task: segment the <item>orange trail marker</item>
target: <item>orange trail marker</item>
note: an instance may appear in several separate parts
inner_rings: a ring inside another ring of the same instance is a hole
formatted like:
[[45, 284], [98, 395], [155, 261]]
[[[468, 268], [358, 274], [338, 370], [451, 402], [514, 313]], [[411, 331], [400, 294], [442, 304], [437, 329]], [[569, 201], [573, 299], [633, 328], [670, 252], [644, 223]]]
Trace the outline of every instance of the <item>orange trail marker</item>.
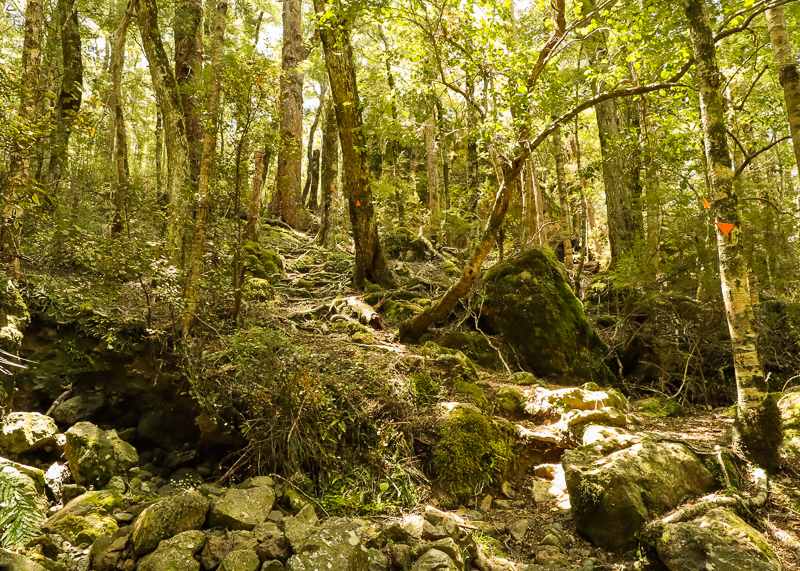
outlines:
[[360, 200], [357, 200], [357, 202], [356, 206], [361, 206]]
[[330, 192], [334, 192], [334, 190], [335, 190], [333, 186], [330, 187]]
[[704, 198], [703, 199], [703, 204], [706, 209], [711, 207], [708, 201]]
[[716, 225], [727, 237], [731, 231], [734, 228], [734, 224], [717, 222]]

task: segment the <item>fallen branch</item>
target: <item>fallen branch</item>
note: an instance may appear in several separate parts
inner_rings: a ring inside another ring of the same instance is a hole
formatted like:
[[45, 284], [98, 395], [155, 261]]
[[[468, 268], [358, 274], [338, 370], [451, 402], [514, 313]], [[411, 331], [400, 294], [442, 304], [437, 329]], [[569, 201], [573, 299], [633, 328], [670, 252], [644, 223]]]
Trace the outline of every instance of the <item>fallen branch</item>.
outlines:
[[357, 314], [359, 322], [363, 325], [367, 325], [377, 330], [382, 329], [381, 317], [371, 306], [358, 297], [350, 297], [346, 299], [347, 307], [355, 313]]

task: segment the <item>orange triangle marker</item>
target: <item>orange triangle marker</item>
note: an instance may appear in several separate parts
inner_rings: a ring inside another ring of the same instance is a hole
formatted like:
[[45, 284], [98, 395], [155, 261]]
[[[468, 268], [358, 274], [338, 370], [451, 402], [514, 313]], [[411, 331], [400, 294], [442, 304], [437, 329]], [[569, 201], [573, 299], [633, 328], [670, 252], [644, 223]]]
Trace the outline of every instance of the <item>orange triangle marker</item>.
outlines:
[[332, 185], [330, 188], [330, 192], [334, 192], [334, 188]]
[[734, 228], [734, 224], [717, 222], [716, 225], [727, 237], [731, 231]]
[[357, 200], [357, 202], [356, 206], [361, 206], [360, 200]]
[[703, 204], [705, 208], [710, 208], [710, 205], [708, 201], [704, 198], [703, 199]]

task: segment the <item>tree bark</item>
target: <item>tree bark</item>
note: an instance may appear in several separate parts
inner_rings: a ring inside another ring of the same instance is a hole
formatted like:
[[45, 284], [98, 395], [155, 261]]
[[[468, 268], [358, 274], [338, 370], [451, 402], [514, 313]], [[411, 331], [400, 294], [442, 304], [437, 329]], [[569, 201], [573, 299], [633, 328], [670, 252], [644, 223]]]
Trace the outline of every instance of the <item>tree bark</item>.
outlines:
[[439, 217], [440, 207], [438, 165], [438, 155], [435, 128], [435, 116], [433, 104], [424, 128], [424, 136], [426, 149], [427, 169], [428, 204], [430, 212], [432, 225], [438, 226], [438, 222], [434, 220]]
[[533, 162], [533, 157], [529, 157], [526, 161], [525, 169], [523, 173], [524, 180], [523, 187], [522, 242], [523, 249], [527, 248], [529, 242], [539, 233], [539, 229], [537, 217], [537, 207], [534, 186], [534, 182], [535, 172]]
[[244, 241], [250, 241], [258, 243], [259, 239], [261, 207], [261, 202], [268, 156], [264, 150], [258, 150], [254, 152], [254, 173], [252, 183], [250, 201], [250, 205], [247, 222], [243, 234]]
[[733, 224], [733, 228], [727, 236], [717, 227], [716, 232], [722, 294], [731, 337], [738, 397], [737, 417], [735, 424], [743, 451], [749, 459], [770, 472], [777, 468], [781, 438], [780, 418], [775, 399], [771, 396], [757, 350], [758, 338], [747, 282], [747, 268], [743, 250], [741, 224], [738, 201], [734, 186], [732, 163], [727, 141], [723, 99], [720, 90], [720, 74], [716, 59], [716, 51], [705, 0], [683, 0], [696, 62], [696, 74], [700, 94], [701, 114], [709, 176], [713, 193], [711, 209], [716, 223]]
[[539, 245], [548, 243], [548, 231], [546, 227], [546, 223], [544, 209], [544, 198], [539, 180], [537, 174], [534, 155], [530, 155], [530, 160], [531, 178], [532, 178], [534, 194], [536, 223], [539, 235], [538, 241]]
[[202, 62], [202, 53], [203, 11], [202, 0], [177, 0], [173, 24], [175, 48], [175, 75], [179, 89], [185, 124], [192, 180], [196, 181], [200, 173], [200, 165], [203, 149], [203, 130], [200, 118], [200, 108], [196, 94], [200, 81], [200, 74]]
[[[125, 45], [127, 30], [129, 26], [134, 8], [135, 0], [129, 0], [127, 8], [114, 35], [111, 59], [112, 77], [112, 111], [114, 119], [114, 164], [115, 168], [114, 195], [115, 212], [111, 230], [112, 235], [119, 235], [124, 228], [125, 212], [127, 201], [127, 193], [129, 178], [128, 149], [122, 101], [121, 81], [125, 58]], [[156, 162], [160, 167], [160, 159]]]
[[303, 189], [302, 198], [302, 203], [307, 204], [310, 211], [316, 211], [318, 207], [318, 194], [316, 190], [312, 191], [312, 188], [317, 189], [319, 181], [317, 179], [317, 187], [313, 186], [313, 165], [316, 169], [317, 176], [319, 176], [319, 156], [314, 160], [314, 146], [315, 134], [319, 124], [325, 105], [325, 98], [326, 84], [323, 82], [321, 86], [318, 109], [313, 123], [309, 132], [307, 148], [307, 166], [306, 181]]
[[209, 101], [208, 106], [209, 126], [204, 134], [203, 149], [196, 205], [197, 213], [189, 263], [189, 270], [184, 289], [185, 309], [181, 325], [181, 331], [184, 336], [188, 333], [196, 317], [199, 285], [203, 267], [203, 258], [211, 200], [211, 186], [218, 129], [221, 83], [218, 75], [222, 65], [227, 6], [227, 0], [220, 0], [217, 5], [217, 10], [214, 21], [211, 67], [208, 85]]
[[[345, 193], [347, 197], [356, 253], [355, 260], [354, 285], [360, 289], [369, 280], [390, 287], [394, 282], [380, 243], [370, 183], [362, 111], [356, 80], [355, 68], [349, 30], [350, 23], [334, 11], [327, 14], [324, 26], [319, 28], [336, 113], [343, 158]], [[324, 0], [314, 0], [316, 14], [324, 14], [330, 7]]]
[[564, 264], [566, 269], [571, 270], [574, 268], [572, 241], [573, 228], [572, 227], [572, 218], [570, 212], [564, 168], [564, 158], [560, 127], [553, 131], [552, 139], [556, 166], [556, 175], [561, 214], [561, 225], [562, 243], [564, 251]]
[[273, 203], [274, 214], [282, 217], [285, 222], [296, 229], [306, 229], [310, 223], [310, 218], [302, 203], [301, 197], [302, 145], [302, 133], [303, 77], [298, 70], [298, 66], [311, 52], [304, 44], [302, 36], [302, 9], [301, 0], [283, 0], [283, 30], [282, 73], [280, 81], [281, 105], [281, 120], [280, 125], [281, 145], [278, 155], [278, 166], [276, 178], [276, 191]]
[[779, 80], [783, 88], [785, 101], [787, 108], [787, 114], [796, 162], [800, 169], [800, 77], [797, 64], [789, 38], [787, 25], [784, 15], [783, 6], [766, 9], [766, 16], [770, 37], [778, 72]]
[[[467, 146], [467, 194], [470, 200], [469, 209], [471, 213], [477, 214], [477, 207], [479, 200], [479, 165], [478, 142], [475, 132], [477, 125], [476, 110], [470, 105], [467, 111], [467, 127], [468, 131]], [[466, 86], [468, 94], [474, 100], [475, 88], [475, 83], [474, 78], [469, 72], [466, 76]]]
[[334, 245], [335, 229], [335, 215], [334, 202], [336, 195], [336, 185], [338, 174], [339, 150], [339, 141], [338, 128], [332, 98], [326, 102], [324, 114], [323, 125], [321, 161], [321, 185], [320, 210], [321, 220], [318, 242], [329, 249]]
[[158, 12], [155, 0], [137, 0], [138, 24], [142, 39], [142, 45], [148, 61], [151, 77], [163, 115], [164, 140], [166, 144], [168, 177], [167, 194], [169, 202], [166, 215], [167, 229], [167, 240], [171, 258], [177, 265], [182, 266], [184, 241], [187, 236], [186, 227], [190, 218], [188, 205], [194, 196], [196, 187], [191, 176], [189, 148], [186, 133], [186, 129], [179, 88], [163, 44], [158, 23]]
[[[4, 260], [9, 260], [16, 278], [21, 278], [21, 259], [20, 244], [22, 211], [17, 205], [29, 183], [31, 157], [35, 144], [34, 140], [18, 141], [16, 148], [11, 151], [9, 168], [4, 185], [0, 191], [5, 202], [3, 213], [3, 223], [0, 235], [0, 246]], [[18, 116], [22, 130], [26, 132], [35, 120], [38, 91], [43, 21], [42, 4], [40, 0], [28, 0], [26, 6], [24, 35], [20, 79], [21, 86]]]

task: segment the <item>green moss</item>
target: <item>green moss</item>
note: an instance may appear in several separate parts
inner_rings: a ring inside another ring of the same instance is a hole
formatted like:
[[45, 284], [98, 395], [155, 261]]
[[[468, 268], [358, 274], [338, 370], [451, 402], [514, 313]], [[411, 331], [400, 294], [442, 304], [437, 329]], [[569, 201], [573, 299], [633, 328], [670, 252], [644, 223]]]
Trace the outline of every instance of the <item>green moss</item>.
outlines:
[[632, 404], [633, 408], [646, 416], [653, 418], [659, 418], [670, 417], [672, 418], [685, 417], [686, 413], [683, 407], [676, 401], [672, 399], [652, 397], [638, 401]]
[[253, 277], [249, 277], [245, 282], [242, 291], [244, 299], [251, 299], [259, 301], [269, 301], [274, 300], [275, 292], [273, 287], [269, 280]]
[[100, 535], [107, 534], [113, 534], [119, 529], [115, 519], [111, 516], [107, 516], [95, 514], [89, 514], [85, 516], [68, 515], [64, 518], [54, 527], [54, 531], [62, 536], [75, 545], [92, 544]]
[[474, 404], [484, 410], [488, 410], [489, 406], [484, 390], [480, 387], [472, 383], [456, 378], [454, 382], [454, 387], [457, 393], [466, 397]]
[[468, 406], [459, 406], [452, 410], [440, 428], [441, 439], [434, 449], [433, 464], [442, 485], [448, 492], [457, 497], [472, 495], [478, 488], [490, 483], [507, 471], [513, 461], [513, 455], [509, 446], [498, 427], [489, 419], [478, 411]]
[[497, 350], [493, 348], [485, 336], [478, 332], [453, 331], [446, 334], [444, 338], [440, 341], [441, 345], [448, 348], [459, 350], [478, 365], [491, 370], [498, 371], [504, 370], [504, 365]]
[[418, 305], [401, 301], [390, 300], [385, 301], [381, 309], [387, 319], [395, 321], [402, 321], [422, 312], [422, 308]]
[[434, 381], [429, 373], [425, 372], [421, 372], [412, 374], [410, 378], [419, 404], [427, 404], [434, 401], [440, 391], [439, 385]]
[[276, 282], [284, 276], [284, 264], [282, 259], [274, 250], [268, 249], [262, 249], [259, 245], [251, 241], [247, 241], [243, 247], [243, 261], [247, 263], [247, 269], [249, 274], [256, 278], [269, 280], [272, 284]]
[[515, 388], [503, 387], [497, 392], [496, 399], [497, 404], [504, 415], [514, 417], [524, 412], [524, 404], [521, 391]]
[[382, 287], [378, 284], [369, 284], [365, 290], [369, 293], [378, 293], [382, 291]]
[[442, 262], [440, 266], [446, 275], [450, 277], [458, 277], [461, 273], [461, 271], [456, 265], [449, 261], [445, 261], [447, 262]]
[[383, 297], [383, 293], [376, 292], [374, 293], [370, 293], [364, 296], [364, 300], [368, 305], [374, 306], [378, 304]]

